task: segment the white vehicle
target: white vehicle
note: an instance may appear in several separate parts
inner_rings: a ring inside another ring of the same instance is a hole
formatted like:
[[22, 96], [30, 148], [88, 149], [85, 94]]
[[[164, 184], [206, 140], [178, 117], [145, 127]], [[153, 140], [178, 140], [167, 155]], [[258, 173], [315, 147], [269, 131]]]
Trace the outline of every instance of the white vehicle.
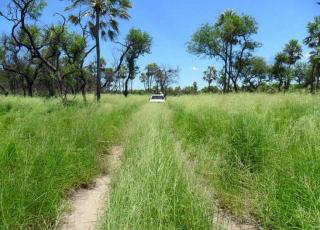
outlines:
[[150, 97], [150, 102], [155, 103], [165, 103], [166, 100], [164, 95], [162, 94], [155, 94]]

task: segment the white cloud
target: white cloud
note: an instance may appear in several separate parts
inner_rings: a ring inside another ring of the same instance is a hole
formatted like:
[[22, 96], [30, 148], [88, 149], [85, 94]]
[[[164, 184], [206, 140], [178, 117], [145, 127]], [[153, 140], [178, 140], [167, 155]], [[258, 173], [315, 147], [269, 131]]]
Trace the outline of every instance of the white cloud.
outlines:
[[200, 69], [194, 66], [192, 68], [193, 71], [198, 71]]

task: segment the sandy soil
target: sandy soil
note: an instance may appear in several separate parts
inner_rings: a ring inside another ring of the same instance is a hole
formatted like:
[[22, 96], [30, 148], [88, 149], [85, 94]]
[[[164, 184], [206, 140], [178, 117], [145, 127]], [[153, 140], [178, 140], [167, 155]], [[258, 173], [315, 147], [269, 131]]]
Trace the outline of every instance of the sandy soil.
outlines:
[[63, 219], [61, 229], [64, 230], [92, 230], [96, 228], [98, 223], [100, 219], [103, 215], [105, 211], [105, 207], [107, 202], [109, 198], [111, 180], [113, 175], [116, 170], [120, 165], [120, 158], [123, 151], [122, 147], [118, 146], [114, 146], [107, 157], [106, 161], [108, 164], [108, 173], [105, 175], [98, 178], [94, 181], [93, 185], [86, 189], [79, 189], [71, 196], [70, 200], [72, 208], [72, 211], [66, 215]]

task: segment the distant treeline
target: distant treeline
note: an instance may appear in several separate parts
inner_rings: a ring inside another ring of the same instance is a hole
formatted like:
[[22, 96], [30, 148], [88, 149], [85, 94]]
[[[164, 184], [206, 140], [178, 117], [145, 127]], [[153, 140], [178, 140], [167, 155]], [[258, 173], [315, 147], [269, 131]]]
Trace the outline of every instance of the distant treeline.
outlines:
[[[144, 84], [144, 93], [160, 93], [176, 95], [183, 94], [194, 94], [200, 91], [196, 82], [191, 86], [183, 88], [172, 88], [172, 85], [177, 83], [179, 69], [153, 63], [140, 70], [137, 61], [141, 56], [151, 53], [152, 37], [147, 33], [135, 28], [131, 29], [123, 41], [115, 40], [119, 31], [118, 20], [123, 19], [129, 19], [128, 10], [132, 7], [129, 0], [100, 1], [86, 1], [70, 0], [70, 5], [63, 14], [56, 12], [57, 24], [43, 25], [38, 22], [46, 5], [46, 0], [17, 0], [7, 2], [6, 10], [0, 13], [0, 17], [7, 21], [10, 28], [10, 32], [1, 36], [0, 41], [0, 94], [7, 94], [33, 96], [59, 96], [66, 103], [68, 95], [82, 94], [85, 101], [87, 92], [94, 93], [99, 101], [101, 92], [123, 93], [126, 97], [132, 90], [131, 82], [139, 76], [140, 81]], [[273, 63], [269, 63], [262, 57], [255, 56], [255, 51], [263, 45], [252, 38], [258, 33], [258, 25], [253, 17], [228, 10], [219, 15], [215, 23], [208, 23], [201, 26], [193, 35], [187, 46], [187, 51], [192, 54], [218, 61], [221, 65], [211, 65], [203, 74], [203, 80], [209, 84], [202, 92], [221, 92], [225, 93], [242, 91], [253, 92], [262, 91], [267, 92], [286, 91], [297, 88], [304, 88], [314, 94], [320, 87], [320, 17], [316, 17], [308, 23], [307, 28], [308, 33], [302, 43], [309, 47], [308, 61], [303, 62], [303, 51], [300, 42], [294, 39], [290, 40], [275, 57]], [[111, 61], [102, 59], [100, 49], [101, 41], [107, 38], [118, 47], [118, 53], [114, 55], [114, 64], [110, 66]], [[216, 66], [223, 66], [219, 70]]]

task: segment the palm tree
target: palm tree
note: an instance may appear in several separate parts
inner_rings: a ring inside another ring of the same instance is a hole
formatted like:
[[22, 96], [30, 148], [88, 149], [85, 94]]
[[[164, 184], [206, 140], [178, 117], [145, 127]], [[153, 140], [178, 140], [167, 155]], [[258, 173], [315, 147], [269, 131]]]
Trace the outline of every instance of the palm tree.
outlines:
[[308, 36], [305, 38], [304, 43], [309, 46], [308, 47], [313, 49], [320, 46], [320, 17], [316, 17], [315, 16], [314, 21], [308, 23], [307, 28], [308, 32]]
[[286, 63], [288, 58], [287, 57], [282, 51], [275, 56], [275, 61], [271, 69], [271, 74], [274, 80], [278, 81], [278, 91], [281, 92], [282, 87], [285, 81], [287, 74], [287, 70], [285, 64]]
[[[308, 23], [307, 29], [308, 31], [308, 37], [305, 38], [304, 42], [309, 48], [313, 49], [311, 53], [310, 54], [310, 61], [312, 65], [311, 82], [310, 81], [311, 87], [311, 91], [313, 94], [315, 86], [314, 88], [315, 79], [317, 74], [319, 75], [320, 62], [320, 17], [316, 17], [315, 16], [314, 21]], [[317, 78], [317, 88], [319, 88], [319, 76]]]
[[216, 80], [217, 76], [217, 72], [214, 66], [209, 66], [207, 70], [204, 73], [203, 80], [207, 82], [208, 82], [208, 90], [210, 93], [211, 89], [211, 85], [214, 80]]
[[298, 41], [299, 40], [290, 40], [289, 43], [288, 43], [285, 45], [284, 52], [287, 56], [288, 57], [287, 64], [291, 66], [295, 64], [301, 58], [303, 54], [302, 55], [302, 50], [301, 46]]
[[285, 62], [288, 66], [288, 70], [286, 75], [285, 86], [284, 85], [285, 90], [288, 90], [290, 86], [290, 81], [291, 83], [293, 73], [292, 72], [291, 68], [297, 61], [301, 59], [303, 55], [302, 50], [302, 48], [298, 41], [299, 40], [290, 40], [285, 46], [283, 53], [286, 56], [285, 61]]
[[101, 66], [100, 59], [101, 55], [100, 48], [100, 38], [105, 39], [109, 38], [111, 41], [115, 38], [119, 31], [117, 19], [129, 19], [128, 11], [131, 7], [131, 3], [130, 0], [71, 0], [72, 4], [68, 9], [73, 9], [80, 6], [84, 6], [86, 8], [77, 16], [70, 16], [71, 21], [77, 24], [84, 18], [87, 16], [91, 16], [87, 23], [91, 33], [95, 41], [96, 47], [96, 58], [97, 62], [96, 79], [96, 95], [98, 103], [101, 97]]

